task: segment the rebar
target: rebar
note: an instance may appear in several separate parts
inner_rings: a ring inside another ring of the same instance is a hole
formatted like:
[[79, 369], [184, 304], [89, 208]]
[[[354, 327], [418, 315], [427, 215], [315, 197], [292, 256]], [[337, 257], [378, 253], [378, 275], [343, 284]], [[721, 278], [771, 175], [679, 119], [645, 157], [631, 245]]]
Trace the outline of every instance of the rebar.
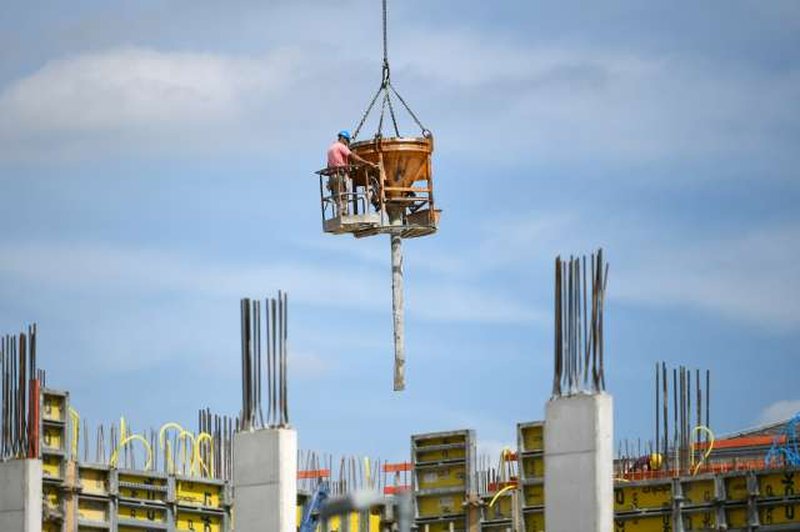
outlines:
[[[261, 301], [246, 298], [241, 300], [242, 366], [242, 408], [239, 419], [236, 425], [238, 430], [250, 430], [266, 427], [272, 428], [289, 426], [288, 392], [288, 295], [279, 290], [277, 298], [270, 298], [265, 301], [265, 313], [261, 313]], [[264, 369], [262, 354], [262, 323], [266, 332], [266, 391], [261, 383]], [[262, 407], [264, 393], [267, 398], [267, 409], [265, 417]]]
[[[560, 256], [555, 260], [554, 347], [554, 362], [553, 397], [589, 392], [599, 393], [605, 390], [603, 331], [603, 313], [608, 276], [608, 266], [603, 259], [603, 250], [599, 250], [591, 256], [591, 276], [587, 270], [586, 257], [570, 257], [568, 261], [562, 260]], [[591, 300], [587, 288], [587, 276], [591, 277]]]

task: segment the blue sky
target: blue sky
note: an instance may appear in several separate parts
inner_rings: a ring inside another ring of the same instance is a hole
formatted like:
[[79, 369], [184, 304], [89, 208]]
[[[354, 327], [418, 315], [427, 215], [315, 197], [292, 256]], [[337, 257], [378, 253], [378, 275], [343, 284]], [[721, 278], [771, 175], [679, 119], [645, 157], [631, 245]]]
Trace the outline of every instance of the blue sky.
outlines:
[[238, 298], [268, 296], [283, 288], [290, 293], [290, 408], [303, 448], [404, 459], [410, 433], [472, 427], [486, 450], [513, 443], [515, 423], [542, 418], [552, 376], [552, 261], [557, 254], [584, 253], [603, 245], [611, 264], [607, 318], [608, 387], [616, 401], [616, 437], [648, 437], [652, 432], [652, 367], [656, 360], [713, 370], [712, 427], [720, 433], [800, 411], [797, 364], [800, 354], [800, 175], [800, 4], [794, 1], [672, 2], [390, 2], [390, 53], [395, 84], [436, 136], [436, 198], [444, 212], [439, 235], [406, 243], [408, 392], [393, 394], [388, 240], [324, 236], [320, 228], [316, 171], [335, 130], [354, 125], [380, 79], [379, 2], [251, 2], [11, 2], [0, 24], [0, 329], [12, 333], [32, 321], [40, 323], [41, 359], [52, 385], [69, 389], [80, 412], [93, 423], [127, 416], [138, 428], [175, 420], [192, 423], [200, 406], [232, 414], [240, 407]]

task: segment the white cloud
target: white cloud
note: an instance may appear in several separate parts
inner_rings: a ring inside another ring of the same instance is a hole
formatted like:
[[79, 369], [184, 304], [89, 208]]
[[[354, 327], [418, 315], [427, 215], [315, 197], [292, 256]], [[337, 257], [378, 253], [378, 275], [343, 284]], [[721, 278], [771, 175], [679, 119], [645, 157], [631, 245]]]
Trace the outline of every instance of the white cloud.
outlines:
[[[437, 136], [439, 147], [473, 160], [495, 161], [500, 151], [505, 162], [527, 161], [534, 152], [538, 162], [593, 160], [633, 161], [672, 160], [688, 157], [748, 154], [774, 169], [794, 160], [791, 137], [785, 134], [800, 117], [798, 107], [790, 104], [800, 98], [798, 72], [755, 71], [632, 49], [624, 53], [614, 49], [515, 40], [487, 31], [440, 28], [434, 33], [403, 33], [394, 52], [394, 82]], [[356, 120], [378, 77], [377, 64], [357, 46], [333, 42], [310, 43], [283, 33], [283, 46], [261, 56], [179, 52], [140, 48], [111, 49], [50, 61], [35, 72], [4, 87], [0, 97], [0, 158], [73, 149], [99, 156], [107, 146], [137, 152], [147, 148], [225, 151], [243, 147], [261, 152], [277, 139], [292, 151], [329, 124]], [[476, 149], [476, 131], [497, 133], [480, 136], [481, 149]]]
[[800, 400], [782, 400], [771, 404], [763, 409], [759, 417], [759, 424], [768, 424], [786, 420], [800, 413]]
[[[33, 243], [21, 245], [0, 245], [0, 255], [7, 257], [0, 265], [0, 273], [23, 282], [70, 291], [134, 294], [184, 293], [215, 298], [236, 298], [282, 288], [291, 293], [293, 301], [328, 308], [390, 311], [390, 280], [388, 268], [381, 268], [380, 272], [360, 266], [331, 268], [324, 265], [289, 259], [262, 265], [223, 263], [213, 261], [199, 262], [193, 258], [161, 251], [88, 244], [65, 245]], [[421, 319], [461, 322], [524, 322], [540, 319], [537, 311], [511, 298], [466, 283], [426, 281], [408, 290], [408, 312]]]
[[50, 61], [35, 73], [8, 86], [0, 96], [0, 108], [7, 123], [31, 132], [42, 131], [78, 132], [91, 130], [112, 131], [130, 127], [152, 129], [170, 125], [188, 129], [201, 125], [210, 125], [242, 118], [246, 102], [257, 97], [266, 97], [292, 79], [292, 54], [284, 50], [278, 50], [261, 59], [235, 57], [216, 54], [169, 52], [138, 48], [110, 50]]
[[261, 57], [232, 56], [210, 53], [165, 52], [147, 48], [122, 48], [90, 53], [49, 61], [36, 72], [5, 87], [0, 93], [0, 156], [17, 156], [21, 153], [39, 153], [43, 147], [51, 155], [72, 150], [82, 151], [96, 149], [95, 157], [108, 148], [139, 151], [142, 147], [178, 148], [184, 145], [230, 147], [225, 137], [251, 123], [253, 112], [293, 82], [298, 75], [294, 65], [300, 58], [295, 50], [277, 49]]
[[[537, 44], [469, 30], [451, 30], [423, 36], [416, 35], [402, 43], [402, 73], [448, 101], [448, 106], [429, 105], [447, 131], [441, 140], [453, 148], [474, 151], [474, 130], [498, 132], [504, 157], [531, 149], [539, 160], [573, 161], [579, 159], [630, 161], [672, 160], [688, 156], [761, 154], [766, 150], [781, 162], [795, 152], [785, 133], [800, 116], [800, 109], [792, 104], [800, 95], [797, 72], [753, 71], [723, 64], [711, 64], [699, 58], [661, 54], [631, 48], [624, 52], [600, 46], [593, 48], [562, 44]], [[481, 134], [481, 143], [493, 144], [493, 140]]]

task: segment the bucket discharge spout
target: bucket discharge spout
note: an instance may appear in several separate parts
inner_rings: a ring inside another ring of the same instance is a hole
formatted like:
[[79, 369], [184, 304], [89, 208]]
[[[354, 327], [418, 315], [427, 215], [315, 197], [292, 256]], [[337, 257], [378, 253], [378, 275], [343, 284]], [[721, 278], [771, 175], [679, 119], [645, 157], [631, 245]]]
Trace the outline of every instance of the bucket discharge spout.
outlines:
[[393, 322], [394, 354], [394, 391], [403, 391], [405, 387], [405, 363], [404, 340], [403, 282], [403, 269], [402, 238], [397, 235], [391, 235], [392, 288]]

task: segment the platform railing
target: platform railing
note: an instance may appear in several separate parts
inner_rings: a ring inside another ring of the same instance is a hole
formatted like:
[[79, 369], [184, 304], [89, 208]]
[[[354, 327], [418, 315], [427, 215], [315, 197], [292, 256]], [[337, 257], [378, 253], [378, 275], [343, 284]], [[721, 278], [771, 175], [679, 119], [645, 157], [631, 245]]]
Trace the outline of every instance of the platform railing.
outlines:
[[[318, 171], [321, 203], [321, 214], [323, 223], [342, 216], [365, 214], [369, 212], [371, 200], [377, 193], [377, 188], [367, 169], [363, 166], [350, 165], [338, 167], [326, 168]], [[356, 179], [363, 180], [364, 185], [356, 185]]]
[[367, 166], [350, 165], [339, 167], [326, 168], [316, 172], [319, 178], [321, 217], [324, 227], [327, 222], [337, 219], [345, 221], [348, 216], [375, 214], [380, 215], [373, 232], [385, 232], [415, 230], [434, 230], [437, 224], [432, 187], [429, 183], [424, 186], [387, 186], [388, 181], [380, 161], [375, 170]]

